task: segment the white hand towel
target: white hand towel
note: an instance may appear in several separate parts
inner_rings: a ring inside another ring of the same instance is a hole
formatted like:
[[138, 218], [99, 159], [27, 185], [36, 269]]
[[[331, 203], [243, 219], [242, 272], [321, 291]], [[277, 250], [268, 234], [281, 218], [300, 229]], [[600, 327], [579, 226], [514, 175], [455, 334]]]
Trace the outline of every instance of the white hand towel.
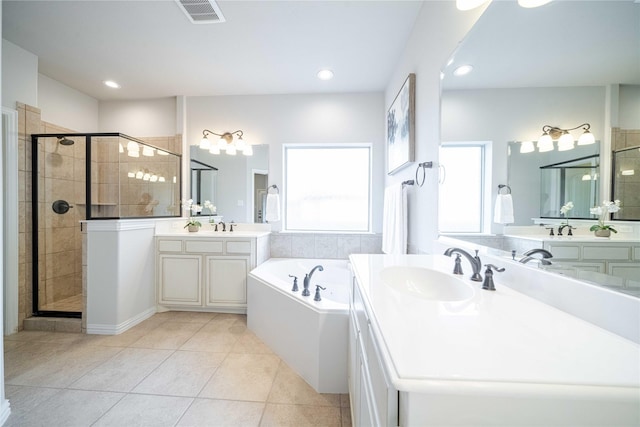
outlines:
[[514, 223], [514, 217], [513, 202], [511, 194], [497, 194], [496, 201], [494, 211], [494, 222], [501, 224], [509, 224]]
[[402, 184], [398, 184], [390, 186], [385, 189], [384, 200], [383, 220], [382, 243], [382, 251], [387, 254], [407, 254], [407, 202], [406, 191]]
[[265, 216], [266, 222], [273, 222], [280, 221], [280, 201], [279, 194], [275, 193], [269, 193], [266, 198]]

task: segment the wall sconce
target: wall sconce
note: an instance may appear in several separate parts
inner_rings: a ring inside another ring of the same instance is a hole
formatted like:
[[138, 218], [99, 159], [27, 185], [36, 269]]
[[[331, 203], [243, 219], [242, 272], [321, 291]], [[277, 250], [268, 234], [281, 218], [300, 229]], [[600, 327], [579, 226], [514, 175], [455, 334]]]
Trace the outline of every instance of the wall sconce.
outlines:
[[[218, 155], [223, 149], [229, 155], [235, 155], [239, 149], [245, 156], [249, 156], [253, 155], [253, 150], [251, 144], [246, 143], [243, 139], [243, 131], [239, 130], [232, 132], [226, 132], [222, 134], [216, 133], [204, 128], [203, 133], [203, 137], [200, 142], [199, 147], [202, 149], [208, 149], [211, 154]], [[208, 135], [215, 135], [219, 137], [218, 143], [213, 143], [208, 139]], [[237, 139], [233, 137], [237, 135]]]
[[553, 150], [553, 140], [558, 140], [558, 151], [566, 151], [574, 148], [574, 137], [569, 132], [569, 131], [581, 128], [585, 131], [583, 133], [578, 139], [578, 145], [587, 145], [595, 143], [595, 139], [592, 133], [590, 133], [590, 124], [584, 123], [576, 127], [567, 129], [563, 129], [548, 125], [542, 126], [543, 134], [539, 139], [537, 145], [540, 152], [550, 151]]

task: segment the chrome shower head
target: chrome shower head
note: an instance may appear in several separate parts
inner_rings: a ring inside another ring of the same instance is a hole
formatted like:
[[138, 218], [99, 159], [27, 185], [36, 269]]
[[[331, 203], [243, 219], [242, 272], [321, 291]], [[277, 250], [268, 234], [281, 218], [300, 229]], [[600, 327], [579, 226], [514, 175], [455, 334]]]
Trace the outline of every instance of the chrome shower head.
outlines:
[[74, 144], [74, 141], [66, 138], [67, 137], [62, 136], [58, 136], [58, 143], [65, 146], [69, 146]]

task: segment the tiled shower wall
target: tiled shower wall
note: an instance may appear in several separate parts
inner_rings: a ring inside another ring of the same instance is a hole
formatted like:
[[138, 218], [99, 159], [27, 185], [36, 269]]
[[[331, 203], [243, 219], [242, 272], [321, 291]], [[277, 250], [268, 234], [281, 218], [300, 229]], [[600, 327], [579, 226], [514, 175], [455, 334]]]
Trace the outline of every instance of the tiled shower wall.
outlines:
[[[39, 256], [40, 283], [46, 284], [40, 287], [39, 301], [49, 301], [69, 295], [82, 294], [82, 242], [79, 221], [84, 218], [85, 181], [85, 161], [84, 138], [74, 138], [75, 144], [71, 146], [58, 146], [54, 143], [48, 143], [41, 151], [39, 157], [44, 174], [50, 178], [46, 188], [41, 181], [39, 189]], [[19, 237], [18, 320], [19, 330], [23, 330], [23, 321], [32, 315], [33, 292], [32, 263], [32, 229], [31, 134], [69, 134], [75, 131], [41, 121], [40, 109], [20, 103], [15, 103], [18, 114], [18, 191], [19, 217], [18, 232]], [[155, 146], [180, 154], [182, 137], [178, 135], [168, 137], [138, 138]], [[74, 208], [64, 215], [56, 215], [51, 209], [53, 198], [66, 198]], [[106, 172], [95, 167], [94, 180]], [[53, 228], [48, 238], [45, 237], [45, 227]], [[120, 195], [132, 201], [138, 196]]]
[[[640, 218], [640, 174], [636, 171], [635, 175], [620, 177], [623, 179], [618, 179], [618, 187], [616, 193], [622, 195], [624, 213], [626, 218]], [[614, 151], [638, 147], [640, 148], [640, 130], [636, 129], [635, 130], [612, 128], [612, 150]]]

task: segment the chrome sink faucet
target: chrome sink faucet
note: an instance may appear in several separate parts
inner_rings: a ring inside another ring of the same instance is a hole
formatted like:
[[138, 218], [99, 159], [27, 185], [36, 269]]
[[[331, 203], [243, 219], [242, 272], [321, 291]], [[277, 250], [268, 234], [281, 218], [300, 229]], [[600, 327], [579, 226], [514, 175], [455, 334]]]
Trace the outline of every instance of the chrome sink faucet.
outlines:
[[568, 228], [568, 235], [571, 236], [573, 235], [572, 230], [575, 228], [568, 224], [563, 224], [558, 227], [558, 231], [557, 234], [558, 236], [562, 236], [563, 235], [562, 232], [564, 228]]
[[[480, 274], [480, 270], [482, 266], [481, 260], [478, 255], [478, 250], [475, 251], [476, 254], [475, 257], [471, 255], [467, 252], [462, 249], [458, 248], [448, 248], [443, 254], [450, 257], [453, 253], [457, 253], [462, 255], [468, 260], [472, 267], [473, 271], [471, 278], [472, 281], [476, 281], [480, 282], [483, 280]], [[462, 274], [461, 268], [459, 268], [459, 264], [457, 264], [453, 274]]]
[[[551, 265], [552, 263], [546, 259], [554, 257], [549, 251], [541, 248], [536, 248], [525, 252], [519, 262], [525, 264], [532, 260], [540, 261], [544, 265]], [[542, 258], [538, 258], [531, 256], [540, 253]]]
[[310, 292], [309, 289], [311, 278], [314, 273], [316, 270], [323, 271], [323, 266], [321, 265], [317, 265], [307, 274], [306, 274], [303, 280], [303, 287], [302, 296], [310, 296]]

